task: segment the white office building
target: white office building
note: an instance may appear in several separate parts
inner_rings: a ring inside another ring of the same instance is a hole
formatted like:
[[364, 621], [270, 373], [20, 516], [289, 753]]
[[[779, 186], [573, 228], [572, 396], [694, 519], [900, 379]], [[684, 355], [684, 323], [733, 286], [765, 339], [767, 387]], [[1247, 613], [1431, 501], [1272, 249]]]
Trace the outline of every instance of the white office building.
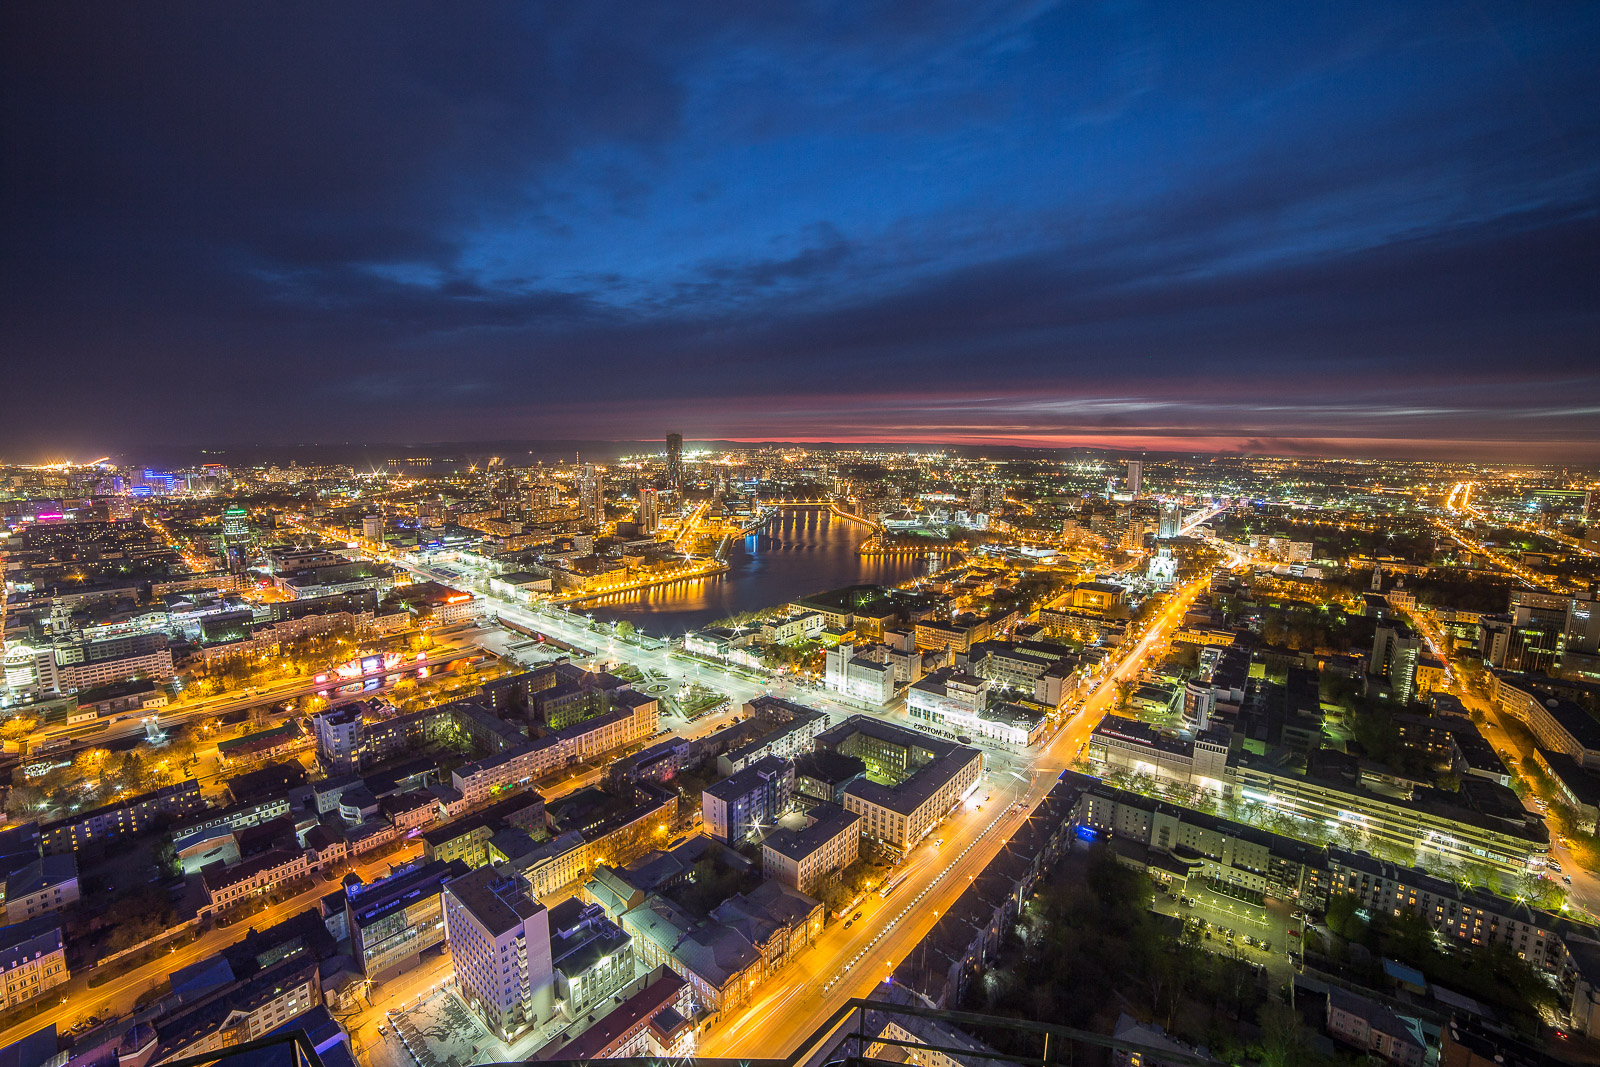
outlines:
[[881, 704], [893, 698], [895, 685], [895, 672], [892, 665], [874, 662], [857, 656], [857, 649], [850, 644], [827, 650], [824, 682], [826, 689], [860, 700]]
[[547, 908], [527, 896], [519, 879], [492, 865], [447, 883], [444, 889], [444, 921], [458, 994], [484, 1025], [499, 1039], [508, 1042], [526, 1030], [550, 1020], [556, 1011], [555, 982]]

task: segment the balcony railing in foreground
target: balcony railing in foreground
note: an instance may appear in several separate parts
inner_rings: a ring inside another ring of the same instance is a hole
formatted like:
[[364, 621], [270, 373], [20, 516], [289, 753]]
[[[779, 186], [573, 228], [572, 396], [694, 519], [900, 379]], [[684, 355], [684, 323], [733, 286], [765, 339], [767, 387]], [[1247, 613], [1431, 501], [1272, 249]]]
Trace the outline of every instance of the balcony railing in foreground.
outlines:
[[[585, 1067], [603, 1062], [608, 1067], [912, 1067], [1035, 1067], [1116, 1064], [1131, 1067], [1215, 1067], [1221, 1061], [1184, 1049], [1175, 1043], [1125, 1040], [1059, 1025], [1009, 1017], [934, 1009], [870, 999], [851, 999], [785, 1057], [755, 1055], [735, 1058], [663, 1057], [528, 1061], [544, 1067]], [[204, 1055], [165, 1062], [161, 1067], [325, 1067], [305, 1033], [297, 1031], [246, 1043]], [[476, 1067], [512, 1067], [487, 1062]]]

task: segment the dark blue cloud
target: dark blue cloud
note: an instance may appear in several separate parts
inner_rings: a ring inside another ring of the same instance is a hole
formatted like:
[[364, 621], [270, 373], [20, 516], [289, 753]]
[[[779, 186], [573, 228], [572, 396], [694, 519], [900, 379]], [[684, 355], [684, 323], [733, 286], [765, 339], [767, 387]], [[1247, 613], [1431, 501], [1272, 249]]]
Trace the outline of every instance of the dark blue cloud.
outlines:
[[0, 12], [0, 342], [7, 355], [4, 447], [115, 447], [162, 441], [353, 438], [650, 436], [670, 421], [703, 436], [878, 437], [1045, 440], [1104, 436], [1225, 442], [1314, 439], [1317, 447], [1423, 449], [1430, 440], [1491, 455], [1572, 443], [1593, 452], [1600, 399], [1600, 110], [1600, 7], [1471, 7], [970, 3], [835, 5], [276, 5], [272, 7], [9, 5]]

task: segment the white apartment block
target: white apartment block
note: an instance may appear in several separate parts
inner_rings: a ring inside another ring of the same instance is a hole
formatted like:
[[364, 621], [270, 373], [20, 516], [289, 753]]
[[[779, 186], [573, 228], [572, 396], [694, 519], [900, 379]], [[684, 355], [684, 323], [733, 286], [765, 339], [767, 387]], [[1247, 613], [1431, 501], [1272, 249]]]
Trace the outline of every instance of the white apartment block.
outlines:
[[649, 739], [659, 729], [659, 702], [630, 691], [621, 691], [621, 697], [637, 700], [634, 704], [570, 726], [557, 733], [462, 766], [452, 773], [452, 786], [461, 793], [467, 806], [474, 806], [489, 799], [497, 792], [526, 785], [567, 765], [595, 758], [618, 747]]
[[64, 908], [77, 901], [80, 896], [75, 856], [70, 852], [38, 858], [9, 872], [2, 885], [7, 923], [20, 923]]
[[138, 677], [171, 678], [174, 672], [171, 650], [161, 649], [146, 654], [88, 662], [81, 662], [57, 667], [57, 683], [61, 690], [82, 690]]

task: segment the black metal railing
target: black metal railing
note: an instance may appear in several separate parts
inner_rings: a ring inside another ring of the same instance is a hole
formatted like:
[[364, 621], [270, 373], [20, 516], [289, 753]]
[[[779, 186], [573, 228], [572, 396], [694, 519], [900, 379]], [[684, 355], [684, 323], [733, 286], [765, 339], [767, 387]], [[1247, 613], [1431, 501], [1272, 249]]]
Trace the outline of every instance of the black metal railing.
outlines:
[[164, 1061], [160, 1067], [210, 1067], [231, 1061], [238, 1062], [243, 1058], [260, 1061], [263, 1067], [270, 1064], [274, 1067], [325, 1067], [308, 1035], [302, 1029], [261, 1038], [216, 1050], [210, 1053]]
[[[1174, 1067], [1213, 1067], [1220, 1061], [1173, 1047], [1159, 1048], [1061, 1025], [1011, 1017], [935, 1009], [883, 1000], [851, 999], [787, 1055], [728, 1058], [624, 1058], [604, 1060], [607, 1067], [905, 1067], [905, 1060], [925, 1065], [936, 1056], [969, 1067], [1034, 1067], [1115, 1062], [1117, 1053], [1125, 1054], [1122, 1062], [1170, 1065]], [[324, 1067], [306, 1033], [295, 1031], [165, 1063], [161, 1067], [222, 1067], [245, 1056], [273, 1067]], [[555, 1059], [540, 1061], [541, 1067], [586, 1067], [596, 1061]], [[513, 1065], [485, 1064], [478, 1067], [509, 1067]], [[776, 1045], [784, 1036], [773, 1035]]]

